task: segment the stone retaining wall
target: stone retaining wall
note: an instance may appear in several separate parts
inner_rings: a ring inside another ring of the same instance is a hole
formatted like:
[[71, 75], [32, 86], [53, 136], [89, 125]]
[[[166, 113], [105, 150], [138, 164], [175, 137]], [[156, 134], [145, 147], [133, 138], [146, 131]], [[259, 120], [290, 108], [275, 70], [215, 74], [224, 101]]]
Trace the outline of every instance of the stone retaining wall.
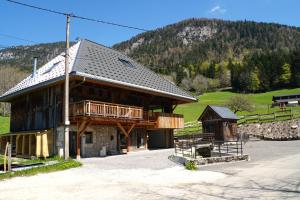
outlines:
[[267, 140], [291, 140], [300, 139], [300, 119], [295, 119], [291, 120], [281, 121], [276, 122], [264, 123], [259, 123], [247, 124], [239, 125], [238, 130], [239, 133], [245, 133]]
[[177, 155], [172, 155], [168, 157], [169, 159], [170, 160], [176, 163], [184, 165], [189, 161], [191, 161], [195, 162], [198, 166], [210, 164], [219, 163], [224, 163], [238, 161], [249, 161], [250, 159], [249, 155], [229, 155], [218, 157], [197, 158], [197, 159], [185, 157]]

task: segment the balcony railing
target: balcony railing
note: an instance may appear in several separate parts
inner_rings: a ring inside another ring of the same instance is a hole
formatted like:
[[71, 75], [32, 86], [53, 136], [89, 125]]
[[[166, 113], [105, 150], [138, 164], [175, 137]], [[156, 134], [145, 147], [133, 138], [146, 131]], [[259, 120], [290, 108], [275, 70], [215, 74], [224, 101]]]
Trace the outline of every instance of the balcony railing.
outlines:
[[129, 106], [118, 104], [114, 104], [105, 102], [91, 101], [86, 100], [84, 101], [76, 102], [70, 104], [70, 115], [71, 117], [78, 116], [90, 116], [109, 117], [113, 118], [132, 119], [139, 120], [143, 119], [143, 108], [141, 107]]
[[148, 122], [153, 124], [153, 128], [160, 128], [164, 129], [173, 128], [184, 128], [184, 122], [183, 115], [173, 114], [169, 113], [153, 112], [144, 112], [143, 107], [129, 106], [125, 105], [94, 101], [85, 100], [80, 102], [70, 103], [70, 116], [73, 117], [88, 116], [95, 117], [110, 118], [132, 120], [143, 120], [144, 122]]

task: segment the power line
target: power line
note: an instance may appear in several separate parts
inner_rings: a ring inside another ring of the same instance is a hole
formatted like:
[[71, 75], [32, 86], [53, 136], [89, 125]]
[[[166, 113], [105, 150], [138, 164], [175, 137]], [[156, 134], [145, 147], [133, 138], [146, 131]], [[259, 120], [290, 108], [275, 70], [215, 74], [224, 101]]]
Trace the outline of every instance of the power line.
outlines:
[[48, 12], [61, 15], [68, 15], [71, 17], [88, 21], [90, 21], [105, 24], [115, 26], [131, 29], [133, 29], [143, 31], [149, 31], [149, 30], [137, 27], [125, 25], [120, 24], [112, 22], [96, 19], [80, 16], [74, 14], [68, 13], [66, 13], [50, 9], [38, 7], [33, 5], [27, 4], [20, 2], [12, 0], [5, 0], [11, 3], [17, 4], [23, 6]]
[[35, 44], [33, 43], [38, 43], [38, 42], [31, 40], [19, 37], [11, 35], [0, 33], [0, 36], [7, 37], [7, 38], [11, 38], [23, 41], [29, 42]]
[[12, 0], [5, 0], [11, 3], [13, 3], [24, 6], [40, 10], [49, 12], [62, 15], [67, 15], [67, 13], [65, 13], [49, 9], [39, 7], [31, 5], [16, 1]]

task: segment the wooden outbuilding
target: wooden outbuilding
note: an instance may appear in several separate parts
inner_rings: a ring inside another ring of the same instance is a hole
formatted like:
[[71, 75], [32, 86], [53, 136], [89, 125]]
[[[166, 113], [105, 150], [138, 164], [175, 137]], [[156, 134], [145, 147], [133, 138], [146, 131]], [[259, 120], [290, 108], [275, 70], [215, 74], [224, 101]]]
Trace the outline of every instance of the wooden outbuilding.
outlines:
[[237, 135], [237, 122], [238, 118], [230, 109], [226, 107], [214, 106], [208, 105], [198, 119], [198, 121], [202, 121], [202, 129], [203, 133], [214, 133], [215, 135], [215, 140], [218, 141], [226, 141], [236, 139]]

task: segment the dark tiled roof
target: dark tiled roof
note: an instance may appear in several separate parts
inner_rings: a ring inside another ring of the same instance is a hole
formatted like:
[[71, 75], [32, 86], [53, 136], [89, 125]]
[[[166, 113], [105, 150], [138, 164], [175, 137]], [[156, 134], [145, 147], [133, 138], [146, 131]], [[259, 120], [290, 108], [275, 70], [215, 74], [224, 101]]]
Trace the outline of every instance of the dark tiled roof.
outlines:
[[230, 109], [226, 107], [214, 106], [210, 106], [219, 116], [225, 119], [238, 119], [238, 118]]
[[[74, 45], [76, 48], [73, 47], [72, 55], [70, 55], [70, 66], [72, 74], [86, 77], [101, 81], [108, 82], [113, 84], [126, 86], [132, 88], [136, 88], [150, 92], [152, 92], [182, 99], [188, 102], [197, 100], [195, 98], [169, 81], [133, 60], [127, 56], [115, 50], [87, 40], [83, 40]], [[64, 57], [62, 57], [58, 66], [57, 65], [53, 71], [48, 73], [49, 75], [57, 71], [60, 72], [46, 77], [44, 71], [48, 71], [53, 65], [53, 60], [48, 63], [39, 69], [35, 78], [28, 77], [16, 86], [4, 94], [0, 99], [5, 99], [6, 96], [12, 96], [25, 90], [30, 90], [33, 86], [46, 85], [51, 79], [62, 77], [64, 73]]]
[[234, 113], [228, 108], [227, 107], [215, 106], [208, 105], [201, 115], [198, 120], [202, 120], [201, 119], [204, 115], [204, 113], [208, 110], [206, 109], [210, 108], [219, 116], [223, 119], [230, 119], [237, 120], [239, 119], [237, 115]]

